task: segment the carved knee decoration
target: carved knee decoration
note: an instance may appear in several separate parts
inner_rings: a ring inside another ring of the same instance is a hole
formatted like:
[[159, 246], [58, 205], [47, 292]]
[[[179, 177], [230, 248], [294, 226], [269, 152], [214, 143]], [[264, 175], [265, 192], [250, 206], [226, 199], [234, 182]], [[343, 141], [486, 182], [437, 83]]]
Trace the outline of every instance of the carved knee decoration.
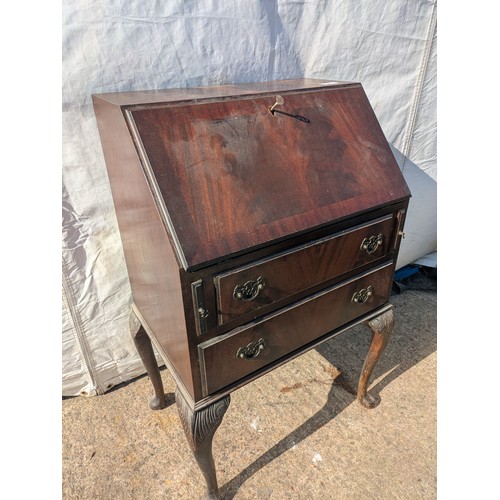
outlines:
[[181, 421], [189, 444], [193, 452], [199, 467], [205, 478], [207, 486], [207, 497], [211, 499], [218, 499], [219, 497], [215, 466], [212, 453], [212, 442], [214, 434], [221, 423], [224, 415], [228, 408], [230, 403], [230, 395], [200, 410], [196, 411], [192, 410], [178, 389], [176, 389], [176, 401]]

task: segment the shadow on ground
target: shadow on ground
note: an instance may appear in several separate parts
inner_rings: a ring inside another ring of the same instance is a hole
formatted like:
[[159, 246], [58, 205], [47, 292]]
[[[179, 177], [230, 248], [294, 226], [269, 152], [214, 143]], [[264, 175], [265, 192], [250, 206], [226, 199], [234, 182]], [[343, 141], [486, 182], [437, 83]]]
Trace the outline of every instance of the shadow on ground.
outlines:
[[[224, 499], [231, 499], [247, 480], [258, 471], [327, 424], [356, 400], [357, 381], [363, 365], [365, 355], [368, 350], [371, 335], [368, 328], [359, 326], [342, 335], [322, 344], [314, 349], [340, 372], [332, 374], [334, 379], [325, 404], [318, 412], [260, 456], [221, 488], [221, 494]], [[393, 293], [391, 298], [396, 319], [394, 332], [385, 352], [375, 368], [372, 378], [373, 381], [381, 374], [385, 374], [382, 379], [370, 387], [369, 393], [380, 398], [380, 392], [407, 371], [437, 350], [436, 323], [426, 324], [426, 318], [413, 315], [406, 307], [406, 294], [402, 293]], [[437, 281], [435, 272], [427, 268], [403, 281], [404, 290], [417, 290], [424, 294], [436, 291]], [[338, 393], [333, 390], [339, 386], [345, 391], [340, 405]], [[429, 293], [429, 300], [434, 301], [436, 295]], [[297, 383], [292, 389], [299, 388]]]

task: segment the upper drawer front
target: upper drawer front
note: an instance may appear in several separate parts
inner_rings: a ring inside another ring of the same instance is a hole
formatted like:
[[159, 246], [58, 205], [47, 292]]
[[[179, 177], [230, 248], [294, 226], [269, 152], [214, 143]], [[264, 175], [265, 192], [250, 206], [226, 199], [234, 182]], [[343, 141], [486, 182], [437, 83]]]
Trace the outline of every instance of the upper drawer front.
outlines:
[[320, 239], [301, 247], [229, 272], [216, 276], [215, 283], [217, 293], [219, 325], [225, 323], [242, 315], [327, 281], [337, 276], [383, 257], [387, 254], [390, 242], [394, 218], [390, 215], [338, 234]]
[[204, 394], [207, 396], [298, 349], [312, 341], [386, 303], [389, 298], [392, 280], [393, 262], [350, 280], [340, 283], [257, 321], [236, 329], [227, 334], [198, 345]]

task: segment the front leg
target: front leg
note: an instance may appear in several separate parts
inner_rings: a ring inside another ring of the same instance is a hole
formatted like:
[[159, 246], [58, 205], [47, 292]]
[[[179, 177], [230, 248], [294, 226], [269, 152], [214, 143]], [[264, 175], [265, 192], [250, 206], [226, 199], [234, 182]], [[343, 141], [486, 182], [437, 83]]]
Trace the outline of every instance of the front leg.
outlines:
[[129, 321], [130, 332], [133, 338], [136, 348], [151, 381], [154, 389], [154, 396], [149, 401], [149, 405], [152, 410], [158, 410], [165, 407], [165, 396], [160, 371], [154, 353], [151, 341], [149, 337], [132, 309], [130, 314]]
[[380, 402], [380, 398], [371, 395], [367, 393], [367, 389], [370, 377], [388, 342], [392, 334], [394, 325], [394, 317], [392, 308], [387, 311], [367, 322], [368, 327], [372, 330], [372, 338], [368, 353], [364, 363], [359, 381], [357, 398], [360, 403], [367, 408], [375, 408]]
[[197, 463], [204, 476], [207, 486], [207, 499], [220, 499], [217, 482], [215, 466], [212, 451], [212, 442], [214, 434], [221, 423], [224, 415], [230, 403], [230, 395], [198, 411], [193, 411], [177, 388], [175, 395], [180, 417], [187, 439], [195, 457]]

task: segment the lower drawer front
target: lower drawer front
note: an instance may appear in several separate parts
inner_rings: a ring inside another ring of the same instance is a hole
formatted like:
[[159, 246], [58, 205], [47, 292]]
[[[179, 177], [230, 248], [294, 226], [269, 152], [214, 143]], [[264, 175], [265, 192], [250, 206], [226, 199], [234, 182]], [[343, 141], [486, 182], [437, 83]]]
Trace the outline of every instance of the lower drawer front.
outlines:
[[372, 271], [324, 290], [289, 307], [280, 310], [260, 320], [238, 328], [227, 334], [198, 345], [202, 379], [205, 397], [233, 383], [259, 369], [302, 347], [312, 341], [386, 303], [390, 294], [393, 270], [391, 262]]

